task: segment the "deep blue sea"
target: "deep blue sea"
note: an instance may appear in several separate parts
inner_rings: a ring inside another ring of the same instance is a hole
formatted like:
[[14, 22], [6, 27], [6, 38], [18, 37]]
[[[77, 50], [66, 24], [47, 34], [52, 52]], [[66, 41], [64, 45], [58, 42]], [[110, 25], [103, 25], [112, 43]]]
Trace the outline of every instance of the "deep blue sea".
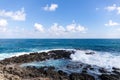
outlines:
[[54, 49], [80, 49], [87, 50], [85, 49], [93, 50], [97, 51], [110, 52], [120, 53], [120, 39], [0, 39], [0, 53], [9, 53], [24, 52], [31, 52], [43, 50]]
[[[81, 61], [85, 63], [95, 65], [99, 65], [99, 66], [108, 68], [111, 67], [116, 67], [120, 68], [120, 62], [119, 64], [120, 58], [120, 39], [0, 39], [0, 60], [2, 60], [2, 59], [14, 56], [16, 56], [24, 54], [28, 54], [32, 52], [37, 52], [49, 50], [54, 49], [71, 49], [76, 50], [76, 54], [70, 56], [73, 61]], [[83, 53], [87, 52], [88, 51], [93, 51], [97, 54], [90, 56], [88, 56]]]

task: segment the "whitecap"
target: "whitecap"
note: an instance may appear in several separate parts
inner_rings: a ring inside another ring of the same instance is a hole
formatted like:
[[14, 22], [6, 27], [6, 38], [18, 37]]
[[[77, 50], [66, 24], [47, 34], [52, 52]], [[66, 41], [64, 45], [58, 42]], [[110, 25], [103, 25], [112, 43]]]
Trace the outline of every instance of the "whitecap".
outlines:
[[94, 51], [95, 54], [90, 54], [92, 55], [84, 54], [89, 52], [92, 50], [76, 50], [75, 53], [70, 55], [70, 56], [72, 60], [72, 61], [76, 61], [88, 64], [93, 65], [100, 66], [98, 67], [103, 67], [109, 70], [112, 70], [112, 67], [120, 68], [120, 61], [119, 63], [120, 59], [120, 55], [118, 56], [111, 54], [113, 53], [104, 52], [100, 52]]

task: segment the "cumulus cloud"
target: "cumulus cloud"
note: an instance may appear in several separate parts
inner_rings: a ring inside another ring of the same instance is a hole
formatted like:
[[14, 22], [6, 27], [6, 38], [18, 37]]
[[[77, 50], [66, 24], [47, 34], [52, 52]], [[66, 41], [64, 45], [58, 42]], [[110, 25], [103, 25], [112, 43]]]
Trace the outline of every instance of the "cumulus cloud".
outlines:
[[111, 5], [113, 6], [109, 6], [105, 7], [106, 10], [111, 12], [112, 11], [117, 11], [117, 14], [120, 14], [120, 6], [118, 6], [115, 4]]
[[26, 12], [25, 14], [24, 8], [20, 8], [22, 9], [17, 11], [12, 11], [0, 10], [0, 16], [3, 17], [7, 17], [17, 21], [25, 21], [26, 17]]
[[65, 28], [64, 27], [59, 25], [56, 23], [55, 23], [47, 30], [51, 33], [53, 33], [57, 35], [64, 34], [65, 30]]
[[44, 27], [40, 24], [37, 23], [36, 22], [34, 26], [37, 31], [42, 32], [49, 33], [53, 35], [62, 35], [72, 33], [72, 34], [77, 33], [85, 33], [87, 29], [86, 27], [85, 29], [85, 27], [78, 24], [74, 22], [75, 23], [70, 24], [66, 26], [62, 26], [57, 23], [55, 23], [51, 26], [48, 28], [42, 28]]
[[44, 29], [42, 24], [36, 23], [34, 24], [35, 30], [36, 30], [40, 32], [44, 32]]
[[113, 11], [116, 10], [117, 7], [116, 4], [112, 4], [114, 5], [106, 7], [104, 8], [109, 11]]
[[54, 11], [58, 8], [58, 4], [51, 4], [49, 7], [48, 3], [45, 7], [42, 8], [46, 11]]
[[110, 21], [104, 25], [107, 26], [119, 26], [120, 24], [116, 22], [113, 22], [112, 20], [108, 20]]
[[67, 26], [69, 25], [63, 26], [57, 23], [53, 23], [51, 26], [45, 27], [42, 25], [44, 24], [38, 23], [33, 24], [34, 28], [34, 30], [29, 29], [22, 27], [16, 26], [18, 27], [8, 28], [7, 25], [8, 24], [7, 21], [3, 20], [0, 20], [0, 26], [1, 24], [0, 29], [0, 35], [1, 35], [0, 37], [5, 38], [65, 38], [80, 37], [84, 37], [83, 32], [84, 31], [86, 30], [85, 26], [84, 29], [82, 25], [82, 28], [79, 24], [75, 23], [72, 23], [68, 25], [74, 24], [75, 25], [74, 27], [74, 31], [73, 33], [71, 29], [70, 28], [68, 32]]
[[75, 23], [73, 23], [71, 24], [66, 26], [66, 30], [69, 32], [85, 32], [86, 30], [86, 28], [85, 27]]
[[7, 30], [6, 27], [8, 24], [7, 20], [3, 19], [0, 19], [0, 30], [1, 32], [5, 32]]
[[6, 27], [8, 23], [7, 24], [7, 20], [3, 19], [0, 19], [0, 27]]

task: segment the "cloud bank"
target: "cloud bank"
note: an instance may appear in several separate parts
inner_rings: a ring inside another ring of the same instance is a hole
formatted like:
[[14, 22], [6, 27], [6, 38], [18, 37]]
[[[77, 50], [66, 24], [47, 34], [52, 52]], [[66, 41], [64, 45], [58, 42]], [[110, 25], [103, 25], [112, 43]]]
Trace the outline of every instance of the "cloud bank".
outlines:
[[44, 32], [46, 35], [46, 33], [54, 35], [63, 35], [68, 34], [81, 33], [86, 33], [87, 29], [87, 28], [76, 23], [72, 23], [68, 25], [64, 26], [59, 25], [58, 23], [54, 23], [53, 25], [48, 28], [45, 28], [42, 24], [38, 23], [35, 23], [34, 26], [35, 30], [36, 30], [42, 33]]

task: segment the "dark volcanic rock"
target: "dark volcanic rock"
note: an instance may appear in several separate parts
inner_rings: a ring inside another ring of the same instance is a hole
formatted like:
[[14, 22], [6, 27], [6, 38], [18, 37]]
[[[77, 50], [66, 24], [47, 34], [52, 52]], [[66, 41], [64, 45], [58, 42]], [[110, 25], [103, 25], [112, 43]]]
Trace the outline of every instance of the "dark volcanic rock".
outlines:
[[62, 71], [58, 71], [58, 72], [53, 69], [49, 68], [48, 69], [44, 71], [45, 78], [46, 77], [52, 78], [52, 80], [63, 80], [67, 79], [68, 80], [68, 78], [67, 73], [66, 73]]
[[73, 73], [72, 74], [71, 73], [69, 77], [70, 79], [71, 80], [94, 80], [96, 79], [92, 76], [87, 74]]
[[88, 52], [84, 54], [91, 55], [95, 54], [95, 52], [94, 52]]
[[[54, 51], [44, 52], [39, 53], [35, 52], [37, 53], [33, 53], [22, 55], [17, 57], [15, 56], [16, 57], [7, 58], [3, 60], [0, 61], [0, 65], [1, 64], [9, 67], [4, 67], [3, 70], [4, 73], [15, 75], [19, 77], [23, 80], [25, 79], [32, 80], [40, 80], [36, 78], [43, 77], [49, 77], [50, 80], [68, 80], [68, 78], [67, 73], [60, 71], [58, 71], [58, 72], [54, 70], [56, 68], [52, 67], [46, 67], [38, 68], [34, 66], [30, 67], [30, 66], [24, 68], [17, 66], [18, 67], [13, 66], [18, 64], [19, 65], [23, 63], [26, 63], [36, 61], [42, 61], [48, 59], [59, 59], [63, 58], [66, 59], [70, 59], [70, 55], [74, 52], [71, 51], [59, 50], [52, 50]], [[10, 67], [7, 65], [12, 65], [12, 67]]]
[[52, 51], [47, 52], [50, 54], [51, 58], [58, 59], [62, 58], [69, 59], [70, 59], [70, 55], [75, 52], [71, 51], [67, 51], [63, 50], [54, 50]]
[[61, 70], [59, 70], [58, 73], [63, 76], [67, 76], [67, 73], [66, 73]]
[[116, 70], [120, 70], [120, 68], [116, 68], [114, 67], [111, 69]]
[[1, 61], [0, 62], [0, 63], [4, 65], [11, 64], [15, 64], [26, 63], [36, 61], [41, 61], [52, 58], [55, 59], [65, 58], [66, 59], [70, 59], [70, 55], [74, 52], [72, 51], [58, 50], [52, 50], [54, 51], [44, 52], [39, 53], [35, 52], [37, 53], [33, 53], [22, 55], [17, 57], [15, 56], [16, 57], [7, 58]]
[[120, 80], [120, 75], [117, 75], [113, 74], [115, 75], [111, 74], [103, 74], [99, 77], [103, 80]]
[[118, 68], [113, 67], [113, 73], [120, 75], [120, 69]]
[[[58, 50], [51, 50], [53, 51], [45, 52], [38, 53], [36, 52], [37, 53], [32, 53], [23, 55], [16, 57], [16, 56], [11, 58], [7, 58], [3, 60], [0, 61], [0, 66], [1, 64], [0, 69], [0, 79], [5, 80], [95, 80], [95, 79], [91, 74], [90, 76], [87, 72], [87, 70], [94, 70], [94, 68], [93, 68], [89, 65], [84, 66], [84, 63], [78, 64], [70, 64], [66, 66], [66, 68], [71, 69], [77, 69], [82, 68], [82, 69], [81, 73], [71, 73], [70, 75], [67, 73], [61, 70], [56, 71], [55, 67], [52, 66], [48, 67], [46, 66], [38, 68], [40, 67], [31, 66], [23, 67], [18, 66], [23, 63], [26, 63], [36, 61], [42, 61], [48, 59], [64, 59], [62, 58], [66, 59], [70, 59], [70, 55], [74, 53], [74, 51]], [[113, 73], [109, 73], [109, 76], [108, 73], [104, 68], [100, 68], [99, 71], [100, 72], [103, 74], [98, 77], [102, 80], [120, 80], [120, 69], [116, 68], [113, 68]], [[95, 53], [91, 52], [89, 53], [85, 53], [88, 54], [90, 55]], [[3, 78], [5, 78], [6, 79], [1, 79]], [[1, 78], [1, 75], [3, 77]]]
[[106, 69], [102, 68], [101, 68], [98, 70], [102, 73], [108, 73], [108, 71]]

